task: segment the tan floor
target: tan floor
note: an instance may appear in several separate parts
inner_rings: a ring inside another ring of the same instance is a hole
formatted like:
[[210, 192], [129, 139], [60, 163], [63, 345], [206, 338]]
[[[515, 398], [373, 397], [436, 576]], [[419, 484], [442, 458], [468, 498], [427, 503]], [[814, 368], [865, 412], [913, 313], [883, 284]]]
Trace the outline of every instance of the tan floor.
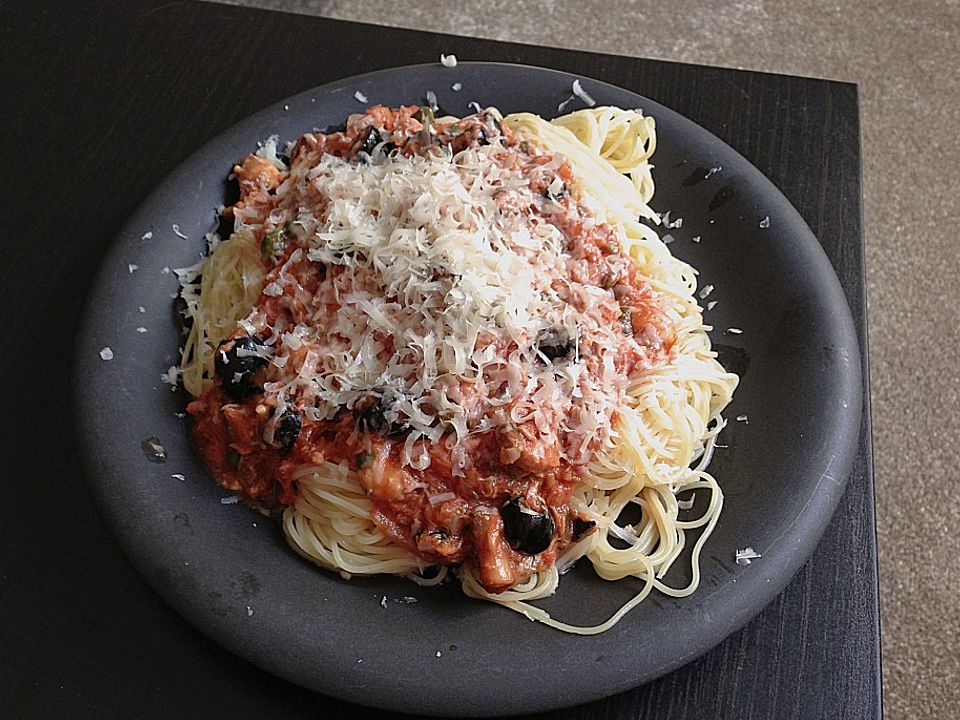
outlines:
[[228, 0], [233, 3], [321, 15], [343, 19], [559, 47], [854, 81], [860, 84], [863, 124], [866, 236], [881, 582], [885, 706], [888, 719], [960, 717], [960, 555], [956, 552], [960, 507], [951, 490], [960, 480], [956, 462], [950, 460], [960, 445], [960, 397], [958, 292], [960, 197], [956, 188], [960, 162], [960, 2], [956, 0], [874, 0], [858, 3], [817, 3], [810, 0], [748, 0], [732, 3], [680, 0], [670, 3], [599, 0], [487, 0], [481, 3], [396, 2], [392, 0]]

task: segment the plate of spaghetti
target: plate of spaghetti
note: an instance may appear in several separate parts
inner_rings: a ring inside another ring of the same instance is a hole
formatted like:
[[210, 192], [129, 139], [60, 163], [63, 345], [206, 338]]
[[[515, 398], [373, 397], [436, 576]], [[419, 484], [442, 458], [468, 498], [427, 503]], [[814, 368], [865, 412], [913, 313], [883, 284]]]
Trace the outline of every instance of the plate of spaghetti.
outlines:
[[[78, 368], [78, 415], [94, 492], [122, 544], [151, 584], [186, 618], [226, 647], [277, 675], [344, 699], [406, 711], [467, 715], [529, 712], [585, 702], [640, 684], [704, 652], [759, 611], [786, 584], [815, 546], [843, 489], [859, 425], [860, 383], [857, 343], [839, 285], [814, 236], [774, 186], [729, 147], [672, 111], [622, 89], [548, 70], [483, 63], [386, 70], [315, 89], [260, 112], [203, 147], [167, 179], [131, 220], [106, 262], [89, 307]], [[119, 420], [130, 437], [105, 435]]]

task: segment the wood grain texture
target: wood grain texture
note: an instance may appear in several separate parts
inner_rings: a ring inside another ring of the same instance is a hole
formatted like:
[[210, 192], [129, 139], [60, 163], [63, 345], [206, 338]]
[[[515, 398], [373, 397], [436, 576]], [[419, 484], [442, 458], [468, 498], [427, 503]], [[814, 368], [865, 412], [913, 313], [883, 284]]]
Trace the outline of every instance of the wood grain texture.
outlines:
[[[8, 660], [0, 664], [0, 705], [14, 717], [201, 717], [372, 718], [384, 715], [308, 692], [264, 673], [219, 648], [163, 604], [123, 557], [97, 516], [78, 472], [68, 407], [71, 338], [95, 269], [122, 223], [161, 178], [204, 142], [243, 117], [281, 98], [343, 76], [403, 64], [435, 61], [452, 38], [200, 3], [102, 0], [69, 10], [41, 4], [5, 8], [0, 28], [4, 84], [0, 90], [0, 131], [15, 151], [0, 182], [8, 221], [2, 228], [0, 302], [7, 310], [8, 350], [0, 361], [10, 398], [1, 447], [8, 471], [2, 477], [6, 511], [0, 525], [0, 641]], [[867, 406], [858, 461], [846, 493], [819, 549], [783, 594], [742, 630], [703, 657], [644, 688], [542, 718], [875, 718], [880, 716], [879, 642], [872, 458]], [[711, 130], [763, 171], [797, 207], [821, 242], [841, 279], [866, 351], [858, 105], [855, 85], [456, 38], [459, 58], [507, 61], [552, 67], [612, 82], [661, 102]]]

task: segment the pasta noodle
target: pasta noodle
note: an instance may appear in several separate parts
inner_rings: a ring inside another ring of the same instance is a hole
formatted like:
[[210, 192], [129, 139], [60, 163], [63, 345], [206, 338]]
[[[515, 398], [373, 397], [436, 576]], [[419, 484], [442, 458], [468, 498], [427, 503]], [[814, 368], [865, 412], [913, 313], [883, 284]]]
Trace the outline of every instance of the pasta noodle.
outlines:
[[[695, 295], [695, 270], [673, 257], [654, 232], [635, 217], [657, 218], [647, 204], [654, 191], [649, 159], [656, 146], [654, 122], [640, 113], [607, 107], [578, 111], [548, 123], [530, 114], [508, 116], [506, 121], [522, 135], [532, 137], [568, 158], [578, 179], [580, 193], [599, 215], [622, 231], [626, 249], [644, 275], [673, 300], [679, 347], [673, 361], [638, 376], [628, 390], [628, 407], [621, 408], [615, 448], [593, 458], [572, 498], [573, 503], [602, 528], [573, 550], [576, 556], [588, 558], [599, 576], [610, 581], [632, 576], [645, 581], [643, 588], [607, 622], [586, 629], [559, 622], [527, 603], [553, 593], [558, 581], [556, 568], [533, 588], [508, 598], [493, 596], [468, 578], [463, 581], [466, 593], [501, 603], [560, 630], [581, 634], [604, 632], [654, 589], [675, 597], [690, 595], [699, 585], [699, 553], [718, 520], [724, 499], [718, 483], [704, 470], [689, 467], [711, 447], [723, 425], [721, 410], [731, 401], [738, 377], [724, 371], [714, 357]], [[704, 528], [692, 551], [692, 580], [685, 588], [673, 589], [660, 580], [683, 551], [687, 529]], [[691, 489], [710, 490], [709, 507], [698, 520], [680, 521], [676, 494]], [[617, 520], [631, 502], [643, 511], [639, 521], [620, 530]], [[612, 541], [627, 537], [630, 544], [625, 548], [616, 547]]]
[[[570, 192], [602, 222], [613, 228], [621, 248], [656, 295], [665, 321], [674, 335], [671, 351], [629, 377], [607, 438], [581, 466], [567, 504], [577, 517], [596, 523], [597, 530], [569, 543], [549, 567], [541, 568], [507, 590], [492, 593], [471, 563], [461, 563], [455, 570], [466, 595], [491, 601], [558, 629], [582, 635], [604, 632], [653, 591], [676, 597], [690, 595], [699, 583], [699, 555], [721, 512], [724, 497], [715, 479], [706, 471], [718, 432], [725, 426], [721, 413], [730, 400], [739, 379], [717, 363], [697, 301], [695, 269], [673, 257], [648, 223], [659, 224], [659, 217], [648, 205], [654, 191], [650, 160], [656, 148], [655, 121], [636, 110], [601, 107], [571, 113], [549, 122], [528, 113], [508, 115], [502, 120], [514, 136], [566, 159], [574, 177]], [[298, 466], [292, 475], [297, 493], [283, 511], [282, 528], [292, 548], [308, 560], [345, 576], [396, 573], [423, 584], [437, 584], [449, 576], [447, 564], [431, 576], [426, 570], [432, 564], [385, 532], [385, 523], [351, 462], [322, 459]], [[184, 386], [197, 397], [213, 385], [216, 349], [245, 321], [258, 296], [268, 288], [257, 238], [252, 233], [238, 232], [214, 248], [202, 268], [202, 282], [198, 285], [195, 272], [184, 275], [184, 296], [194, 323], [182, 354]], [[561, 573], [584, 557], [604, 580], [638, 579], [642, 585], [632, 599], [607, 620], [589, 628], [560, 622], [530, 603], [555, 593]], [[690, 552], [691, 580], [679, 589], [666, 584], [664, 576], [683, 554], [691, 531], [700, 531]], [[709, 499], [698, 518], [683, 519], [677, 495], [690, 491]], [[416, 464], [416, 437], [412, 432], [404, 451]], [[430, 504], [450, 501], [455, 493], [439, 493], [430, 498]], [[370, 457], [375, 464], [382, 460], [375, 450]], [[439, 125], [457, 120], [440, 118]], [[429, 441], [444, 442], [437, 434]]]

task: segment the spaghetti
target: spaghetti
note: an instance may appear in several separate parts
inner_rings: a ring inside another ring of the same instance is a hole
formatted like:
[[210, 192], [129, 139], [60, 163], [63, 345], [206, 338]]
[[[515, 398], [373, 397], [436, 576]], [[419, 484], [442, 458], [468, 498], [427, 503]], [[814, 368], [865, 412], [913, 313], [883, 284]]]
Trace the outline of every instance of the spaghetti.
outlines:
[[[706, 468], [737, 379], [716, 362], [695, 296], [695, 270], [671, 256], [650, 225], [660, 221], [648, 204], [654, 189], [649, 160], [656, 147], [654, 122], [640, 112], [608, 107], [579, 111], [548, 122], [528, 113], [501, 117], [491, 109], [463, 119], [434, 118], [427, 108], [375, 108], [350, 117], [343, 132], [302, 136], [287, 159], [278, 157], [274, 140], [235, 168], [242, 199], [230, 209], [236, 231], [195, 268], [180, 272], [187, 315], [193, 322], [182, 356], [183, 385], [197, 398], [190, 406], [199, 450], [221, 484], [264, 506], [282, 510], [282, 527], [291, 547], [307, 559], [344, 575], [400, 574], [422, 584], [440, 583], [454, 570], [466, 594], [493, 601], [564, 631], [587, 634], [605, 631], [654, 589], [676, 597], [692, 593], [699, 582], [699, 554], [722, 509], [722, 492]], [[644, 582], [638, 594], [605, 623], [587, 628], [565, 625], [529, 603], [555, 592], [562, 572], [584, 556], [607, 581], [633, 576]], [[691, 551], [692, 582], [678, 590], [662, 581], [694, 528], [703, 528]], [[678, 493], [694, 490], [711, 498], [699, 519], [682, 519]], [[640, 520], [624, 521], [631, 507]]]

